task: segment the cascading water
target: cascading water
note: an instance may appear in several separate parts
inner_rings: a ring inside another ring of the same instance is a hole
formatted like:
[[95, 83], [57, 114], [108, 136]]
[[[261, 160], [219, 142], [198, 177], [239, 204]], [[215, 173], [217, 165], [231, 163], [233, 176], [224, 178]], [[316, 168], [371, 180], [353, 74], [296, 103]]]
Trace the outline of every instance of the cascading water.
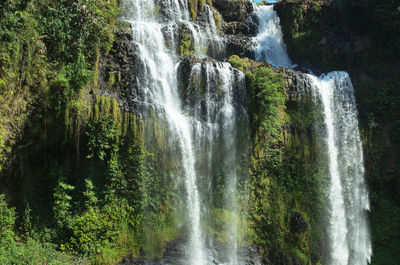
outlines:
[[[137, 61], [137, 86], [142, 92], [135, 100], [145, 108], [153, 108], [160, 117], [165, 117], [171, 137], [169, 144], [172, 149], [177, 149], [181, 156], [181, 172], [176, 172], [177, 186], [184, 186], [184, 193], [180, 199], [184, 204], [184, 213], [180, 215], [186, 220], [180, 220], [187, 228], [188, 239], [184, 247], [184, 257], [180, 260], [174, 260], [173, 264], [203, 265], [208, 264], [240, 264], [237, 253], [238, 243], [237, 227], [239, 222], [236, 197], [238, 174], [239, 155], [247, 152], [246, 142], [237, 143], [237, 138], [246, 139], [247, 131], [241, 136], [236, 127], [239, 122], [247, 123], [245, 104], [245, 77], [243, 73], [231, 67], [229, 63], [219, 63], [206, 61], [193, 64], [189, 86], [185, 89], [196, 94], [188, 107], [179, 90], [179, 71], [181, 58], [178, 54], [179, 31], [183, 28], [189, 29], [194, 51], [197, 57], [204, 57], [203, 51], [207, 51], [213, 55], [220, 53], [223, 48], [223, 40], [218, 36], [213, 14], [207, 4], [201, 16], [202, 27], [190, 21], [187, 0], [124, 0], [123, 5], [126, 19], [132, 24], [133, 44]], [[216, 207], [224, 208], [232, 216], [231, 221], [227, 223], [224, 233], [228, 234], [227, 245], [223, 251], [213, 246], [215, 240], [205, 232], [204, 226], [209, 226], [205, 215], [211, 215]], [[225, 179], [222, 203], [212, 195], [221, 191], [214, 191], [215, 174], [222, 175]], [[247, 124], [242, 124], [242, 128], [247, 128]]]
[[353, 88], [349, 75], [344, 72], [332, 72], [319, 78], [309, 75], [312, 81], [315, 100], [321, 100], [325, 119], [326, 134], [325, 141], [328, 148], [330, 181], [328, 196], [329, 200], [328, 213], [329, 224], [328, 231], [330, 251], [327, 264], [336, 265], [365, 265], [369, 263], [372, 252], [366, 213], [369, 209], [369, 201], [364, 176], [364, 171], [362, 146], [359, 134], [357, 114]]
[[257, 11], [259, 20], [259, 27], [258, 34], [256, 38], [256, 60], [261, 61], [265, 61], [269, 63], [275, 67], [281, 67], [292, 68], [293, 65], [286, 51], [280, 26], [280, 20], [277, 14], [274, 10], [272, 5], [267, 6], [261, 6], [257, 7]]
[[[344, 72], [332, 72], [319, 78], [313, 75], [308, 75], [311, 80], [311, 87], [313, 88], [314, 100], [322, 102], [322, 109], [326, 133], [321, 142], [327, 146], [329, 173], [329, 190], [327, 191], [328, 227], [327, 227], [329, 246], [327, 261], [329, 265], [365, 265], [370, 262], [372, 251], [367, 218], [367, 211], [369, 211], [369, 202], [367, 188], [364, 179], [364, 171], [362, 147], [358, 127], [357, 113], [353, 87], [349, 75]], [[259, 33], [256, 39], [258, 44], [256, 54], [257, 60], [264, 60], [276, 67], [293, 67], [285, 49], [278, 17], [272, 6], [257, 7], [260, 21]]]
[[[230, 213], [231, 218], [226, 229], [228, 246], [220, 253], [209, 254], [213, 259], [224, 264], [229, 264], [233, 265], [240, 264], [240, 259], [237, 254], [238, 234], [237, 228], [239, 220], [238, 215], [238, 204], [236, 195], [238, 176], [239, 154], [247, 154], [247, 143], [246, 136], [240, 135], [241, 130], [247, 135], [247, 120], [245, 105], [245, 74], [231, 67], [229, 63], [220, 63], [204, 62], [195, 64], [192, 69], [191, 79], [195, 81], [190, 87], [204, 89], [204, 99], [196, 102], [191, 108], [194, 112], [193, 116], [197, 124], [195, 132], [197, 141], [196, 152], [199, 157], [207, 150], [204, 160], [199, 167], [204, 164], [208, 165], [201, 170], [205, 185], [204, 189], [208, 195], [207, 202], [202, 203], [209, 209], [216, 208], [214, 204], [218, 204]], [[225, 182], [221, 183], [224, 188], [222, 196], [214, 195], [211, 183], [215, 182], [213, 173], [216, 169], [224, 176]], [[208, 245], [213, 246], [213, 239]], [[202, 88], [202, 82], [204, 82], [204, 88]], [[210, 264], [214, 260], [209, 260]]]
[[[134, 43], [137, 47], [138, 57], [141, 60], [140, 65], [142, 68], [141, 78], [138, 82], [145, 92], [145, 98], [141, 99], [144, 102], [150, 102], [155, 104], [164, 111], [171, 131], [178, 141], [182, 154], [182, 165], [185, 177], [185, 186], [187, 194], [187, 206], [190, 232], [189, 235], [188, 259], [191, 264], [204, 264], [204, 250], [200, 224], [200, 196], [197, 188], [195, 168], [195, 156], [193, 152], [193, 142], [191, 132], [190, 122], [188, 118], [184, 116], [180, 107], [179, 96], [177, 93], [177, 83], [175, 70], [176, 58], [170, 53], [165, 45], [162, 29], [164, 25], [156, 21], [151, 14], [154, 12], [154, 2], [146, 0], [140, 0], [127, 2], [131, 8], [127, 9], [132, 12], [130, 15], [134, 38], [133, 39]], [[181, 13], [179, 3], [175, 3], [176, 5], [170, 5], [171, 13], [177, 14]]]

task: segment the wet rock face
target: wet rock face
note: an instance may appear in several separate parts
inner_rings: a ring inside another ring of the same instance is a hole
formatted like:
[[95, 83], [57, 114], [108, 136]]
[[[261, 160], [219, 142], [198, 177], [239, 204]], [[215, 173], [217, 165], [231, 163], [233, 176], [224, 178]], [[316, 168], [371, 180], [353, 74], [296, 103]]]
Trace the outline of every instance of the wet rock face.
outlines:
[[249, 0], [213, 0], [212, 2], [214, 7], [219, 10], [223, 18], [226, 22], [237, 21], [239, 21], [244, 22], [248, 15], [249, 14], [254, 11], [254, 7], [253, 3]]
[[232, 55], [238, 55], [241, 57], [254, 57], [254, 50], [252, 40], [250, 37], [242, 36], [231, 35], [226, 37], [226, 47], [227, 51], [226, 54], [228, 57]]
[[117, 98], [123, 110], [124, 111], [134, 110], [134, 103], [140, 92], [138, 89], [131, 89], [136, 87], [136, 62], [135, 51], [136, 47], [132, 43], [133, 37], [131, 28], [129, 24], [124, 24], [116, 33], [116, 39], [108, 56], [100, 59], [99, 66], [99, 72], [98, 85], [100, 89], [99, 95], [111, 96]]
[[181, 95], [183, 93], [182, 91], [185, 89], [189, 86], [190, 80], [191, 70], [196, 63], [201, 63], [202, 61], [201, 59], [193, 55], [188, 55], [183, 58], [179, 65], [178, 70], [179, 88], [180, 92], [181, 91]]
[[284, 74], [284, 76], [286, 83], [287, 92], [290, 100], [295, 101], [299, 99], [301, 97], [303, 97], [301, 101], [305, 101], [304, 97], [308, 95], [311, 95], [311, 81], [309, 77], [305, 74], [302, 72], [290, 69], [284, 68], [276, 68], [276, 72], [278, 72]]
[[232, 21], [223, 23], [222, 28], [223, 32], [227, 34], [238, 35], [252, 36], [256, 36], [258, 31], [259, 18], [255, 12], [252, 12], [247, 14], [245, 19], [244, 20]]
[[[137, 87], [138, 81], [141, 77], [138, 73], [142, 70], [137, 62], [142, 59], [137, 57], [137, 48], [133, 43], [133, 34], [130, 24], [121, 24], [116, 34], [116, 39], [110, 52], [107, 57], [101, 58], [99, 64], [99, 71], [98, 86], [100, 90], [99, 94], [110, 96], [117, 98], [123, 111], [143, 113], [143, 107], [140, 101], [142, 89]], [[249, 0], [241, 0], [237, 1], [227, 0], [216, 0], [212, 2], [217, 11], [220, 12], [226, 21], [221, 21], [221, 34], [225, 41], [226, 49], [226, 58], [235, 53], [242, 57], [254, 57], [254, 51], [252, 37], [256, 36], [258, 28], [258, 18], [255, 12], [253, 3]], [[172, 31], [175, 35], [170, 39], [178, 42], [176, 53], [182, 56], [185, 56], [194, 52], [192, 37], [189, 29], [183, 24], [176, 24], [177, 30], [172, 30], [167, 27], [162, 30], [167, 41]], [[184, 59], [182, 63], [180, 69], [187, 69], [182, 72], [184, 78], [180, 78], [181, 82], [180, 87], [187, 87], [187, 82], [193, 62], [188, 64], [195, 57], [187, 57], [191, 60]], [[162, 15], [164, 2], [160, 0], [156, 3], [158, 12]], [[200, 13], [198, 18], [200, 27], [202, 25], [201, 21], [202, 15]]]
[[221, 13], [224, 20], [221, 25], [221, 30], [226, 42], [226, 56], [234, 55], [238, 55], [242, 57], [254, 57], [254, 45], [252, 38], [256, 36], [258, 32], [258, 23], [259, 25], [258, 17], [254, 9], [254, 5], [249, 1], [225, 1], [220, 0], [217, 4], [216, 8]]

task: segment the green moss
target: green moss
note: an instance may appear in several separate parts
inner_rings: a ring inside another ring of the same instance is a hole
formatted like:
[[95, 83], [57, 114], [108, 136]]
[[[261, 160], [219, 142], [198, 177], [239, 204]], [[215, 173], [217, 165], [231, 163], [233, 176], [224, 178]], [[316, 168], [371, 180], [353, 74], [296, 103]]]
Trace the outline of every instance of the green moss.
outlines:
[[182, 40], [180, 46], [180, 52], [181, 56], [183, 56], [191, 54], [190, 49], [189, 51], [191, 44], [191, 40]]
[[159, 12], [161, 8], [161, 6], [157, 5], [155, 5], [153, 13], [154, 16], [158, 16]]
[[232, 223], [238, 222], [237, 241], [239, 245], [244, 243], [245, 236], [247, 233], [247, 222], [243, 216], [239, 216], [239, 214], [230, 211], [225, 209], [213, 208], [209, 213], [208, 219], [213, 221], [207, 224], [206, 230], [208, 234], [220, 242], [227, 243], [232, 242], [231, 234], [230, 236], [229, 232], [229, 228]]
[[99, 69], [100, 55], [101, 57], [100, 51], [98, 47], [96, 47], [96, 58], [94, 66], [94, 76], [93, 80], [95, 88], [96, 87], [98, 87], [99, 72], [100, 68]]
[[123, 124], [123, 115], [120, 107], [118, 102], [115, 98], [106, 96], [101, 96], [97, 95], [94, 102], [92, 107], [92, 111], [88, 111], [88, 112], [90, 116], [94, 121], [99, 120], [102, 116], [107, 115], [108, 115], [113, 118], [118, 128], [121, 128]]
[[180, 36], [180, 47], [179, 45], [180, 51], [180, 55], [183, 56], [191, 54], [195, 51], [194, 50], [192, 46], [192, 38], [190, 32], [182, 32]]
[[254, 127], [260, 129], [268, 141], [274, 142], [279, 141], [281, 134], [281, 128], [284, 122], [284, 112], [285, 107], [284, 103], [286, 95], [285, 94], [285, 88], [283, 75], [278, 73], [273, 72], [271, 68], [260, 67], [254, 70], [254, 72], [247, 72], [247, 78], [249, 79], [251, 88], [248, 101], [255, 103], [250, 110], [251, 113], [257, 113], [257, 116], [253, 118]]
[[139, 122], [135, 114], [126, 112], [123, 114], [124, 118], [123, 125], [122, 136], [127, 137], [127, 138], [132, 137], [135, 139], [139, 139], [139, 135], [143, 134], [139, 131], [140, 125], [138, 124]]
[[6, 82], [2, 79], [0, 77], [0, 94], [3, 93], [3, 90], [6, 89]]
[[247, 67], [248, 69], [250, 65], [249, 60], [248, 58], [240, 58], [240, 57], [236, 55], [233, 55], [228, 58], [228, 62], [234, 67], [241, 71], [246, 71]]
[[[200, 12], [203, 12], [204, 8], [204, 4], [206, 3], [206, 0], [199, 0], [199, 8]], [[210, 2], [209, 0], [208, 2]]]
[[198, 0], [188, 0], [189, 4], [189, 9], [193, 20], [196, 20], [197, 16], [198, 4]]
[[111, 87], [115, 84], [116, 80], [115, 73], [116, 72], [112, 71], [110, 73], [109, 71], [108, 81], [108, 85]]

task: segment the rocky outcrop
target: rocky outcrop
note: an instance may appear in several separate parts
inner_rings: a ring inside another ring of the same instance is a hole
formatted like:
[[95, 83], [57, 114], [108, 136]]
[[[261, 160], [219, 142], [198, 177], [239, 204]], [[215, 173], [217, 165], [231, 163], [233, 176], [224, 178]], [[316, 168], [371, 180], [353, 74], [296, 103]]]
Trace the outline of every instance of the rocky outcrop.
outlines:
[[255, 12], [254, 3], [248, 0], [234, 1], [225, 1], [217, 0], [213, 2], [215, 7], [221, 14], [224, 20], [221, 25], [221, 28], [226, 41], [226, 45], [227, 57], [234, 54], [243, 57], [253, 57], [254, 51], [254, 44], [252, 38], [257, 35], [258, 29], [258, 17]]
[[254, 45], [252, 41], [251, 37], [234, 35], [229, 35], [227, 36], [226, 37], [226, 45], [227, 53], [226, 51], [227, 56], [234, 55], [238, 55], [242, 57], [253, 57], [254, 53]]
[[311, 80], [307, 75], [302, 72], [286, 68], [281, 67], [275, 69], [275, 71], [284, 75], [288, 97], [289, 100], [293, 101], [297, 101], [301, 99], [300, 101], [306, 101], [306, 97], [309, 97], [311, 94]]
[[138, 89], [134, 89], [136, 85], [136, 74], [137, 70], [136, 68], [135, 48], [132, 42], [133, 38], [132, 34], [132, 30], [129, 24], [121, 24], [119, 30], [115, 32], [116, 39], [110, 52], [107, 56], [100, 59], [99, 66], [99, 72], [97, 82], [100, 89], [98, 93], [101, 95], [110, 96], [118, 99], [118, 101], [123, 111], [132, 111], [136, 108], [134, 103], [138, 93], [140, 93]]
[[241, 58], [235, 55], [228, 57], [228, 61], [235, 67], [244, 72], [252, 72], [259, 67], [263, 67], [272, 68], [275, 73], [282, 73], [284, 78], [285, 82], [286, 93], [288, 94], [288, 99], [294, 101], [298, 100], [300, 98], [304, 99], [307, 95], [311, 95], [311, 80], [307, 75], [302, 72], [295, 69], [290, 69], [281, 67], [273, 69], [271, 65], [266, 62], [261, 62], [253, 60], [247, 57]]
[[303, 215], [297, 212], [293, 212], [291, 215], [290, 220], [290, 229], [292, 233], [300, 233], [306, 231], [308, 227], [308, 225], [303, 216]]
[[212, 2], [214, 7], [220, 12], [224, 20], [227, 22], [237, 21], [244, 22], [250, 13], [254, 11], [254, 6], [252, 2], [253, 1], [247, 0], [213, 0]]

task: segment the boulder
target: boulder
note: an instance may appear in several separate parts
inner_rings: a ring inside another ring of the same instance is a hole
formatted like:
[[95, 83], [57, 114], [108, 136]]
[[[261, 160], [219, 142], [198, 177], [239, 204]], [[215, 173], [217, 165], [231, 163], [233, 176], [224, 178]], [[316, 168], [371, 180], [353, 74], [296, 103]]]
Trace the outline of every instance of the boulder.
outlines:
[[[290, 219], [290, 231], [293, 233], [301, 233], [306, 231], [308, 227], [308, 225], [302, 214], [301, 214], [297, 212], [292, 212]], [[294, 264], [296, 264], [295, 262]]]
[[213, 0], [212, 2], [214, 7], [220, 12], [223, 18], [226, 22], [237, 21], [239, 21], [244, 22], [247, 17], [250, 13], [254, 11], [254, 3], [250, 0]]

